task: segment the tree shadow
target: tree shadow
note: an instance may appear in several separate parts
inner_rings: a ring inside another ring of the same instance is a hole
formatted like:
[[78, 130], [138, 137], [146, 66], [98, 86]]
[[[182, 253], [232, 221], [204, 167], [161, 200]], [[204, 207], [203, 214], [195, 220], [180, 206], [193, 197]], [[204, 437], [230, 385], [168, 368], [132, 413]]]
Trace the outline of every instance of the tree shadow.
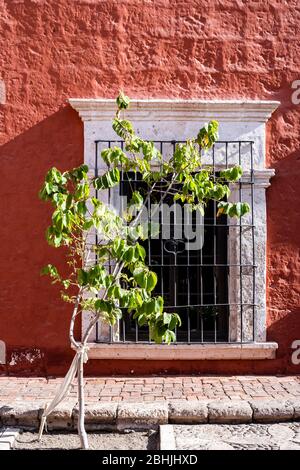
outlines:
[[[1, 340], [5, 341], [7, 348], [7, 366], [0, 366], [0, 371], [15, 374], [45, 374], [47, 369], [47, 357], [53, 353], [55, 360], [53, 367], [56, 373], [64, 373], [69, 364], [64, 359], [73, 355], [69, 351], [68, 332], [70, 308], [61, 301], [58, 287], [50, 285], [49, 280], [40, 276], [40, 269], [49, 262], [62, 267], [62, 251], [48, 246], [45, 237], [45, 230], [50, 221], [51, 207], [38, 199], [38, 193], [47, 172], [53, 165], [64, 171], [83, 163], [83, 128], [82, 123], [76, 112], [68, 105], [64, 105], [56, 112], [0, 147], [0, 163], [1, 187], [0, 210], [1, 216], [0, 245], [3, 256], [0, 257], [0, 281], [1, 289], [0, 322]], [[78, 324], [75, 331], [79, 333], [80, 325]]]

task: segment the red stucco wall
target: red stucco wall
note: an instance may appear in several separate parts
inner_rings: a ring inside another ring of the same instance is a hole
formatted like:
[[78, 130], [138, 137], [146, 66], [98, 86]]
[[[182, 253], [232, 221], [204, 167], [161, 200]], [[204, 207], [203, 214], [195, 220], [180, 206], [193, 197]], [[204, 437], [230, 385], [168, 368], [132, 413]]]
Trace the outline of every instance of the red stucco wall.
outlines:
[[59, 300], [58, 289], [39, 275], [40, 269], [46, 262], [60, 263], [61, 252], [48, 247], [44, 239], [44, 232], [49, 219], [49, 210], [36, 196], [45, 172], [54, 164], [63, 170], [81, 163], [83, 155], [83, 131], [81, 121], [65, 102], [68, 97], [114, 97], [122, 86], [131, 97], [230, 98], [271, 99], [281, 100], [281, 105], [268, 125], [268, 165], [276, 169], [276, 176], [268, 193], [268, 339], [277, 341], [280, 347], [276, 360], [257, 362], [210, 361], [165, 363], [110, 361], [90, 361], [87, 373], [144, 373], [157, 371], [227, 373], [245, 372], [282, 373], [300, 371], [290, 363], [291, 341], [300, 338], [300, 255], [299, 152], [300, 128], [300, 107], [291, 103], [291, 83], [300, 77], [300, 9], [298, 1], [227, 1], [131, 0], [114, 1], [110, 0], [0, 0], [0, 78], [5, 82], [7, 97], [5, 106], [0, 104], [0, 215], [0, 263], [0, 338], [6, 342], [8, 349], [8, 367], [0, 366], [0, 373], [45, 374], [63, 374], [71, 356], [66, 333], [71, 310]]

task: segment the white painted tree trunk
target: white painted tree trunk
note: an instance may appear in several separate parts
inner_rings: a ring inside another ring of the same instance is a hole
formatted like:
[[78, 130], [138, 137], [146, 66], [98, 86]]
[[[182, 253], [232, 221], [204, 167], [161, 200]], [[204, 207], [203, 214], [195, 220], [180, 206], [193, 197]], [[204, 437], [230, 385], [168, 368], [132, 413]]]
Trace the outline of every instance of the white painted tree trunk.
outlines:
[[78, 423], [78, 432], [80, 439], [82, 449], [87, 449], [89, 448], [87, 436], [84, 423], [85, 417], [85, 406], [84, 389], [83, 368], [84, 364], [83, 359], [83, 354], [81, 354], [79, 358], [78, 369], [78, 402], [79, 406]]

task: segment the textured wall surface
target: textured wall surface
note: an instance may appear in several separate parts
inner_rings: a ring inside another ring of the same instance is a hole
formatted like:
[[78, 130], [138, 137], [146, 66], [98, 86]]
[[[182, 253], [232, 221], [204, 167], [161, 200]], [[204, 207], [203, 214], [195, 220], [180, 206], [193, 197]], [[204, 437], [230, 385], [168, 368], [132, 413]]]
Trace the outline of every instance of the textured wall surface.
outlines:
[[86, 370], [91, 373], [142, 373], [158, 371], [181, 372], [248, 372], [279, 373], [300, 371], [290, 362], [292, 340], [300, 338], [300, 231], [299, 176], [300, 104], [292, 104], [292, 82], [300, 77], [300, 7], [298, 1], [222, 0], [203, 1], [155, 0], [0, 0], [0, 82], [6, 94], [6, 104], [0, 104], [0, 210], [1, 218], [0, 241], [1, 252], [0, 261], [0, 339], [6, 341], [8, 365], [0, 369], [4, 373], [62, 374], [66, 370], [70, 356], [67, 333], [70, 310], [59, 301], [58, 289], [39, 275], [40, 269], [46, 262], [60, 263], [61, 253], [45, 245], [44, 234], [50, 212], [36, 196], [46, 171], [54, 164], [63, 170], [81, 163], [83, 156], [83, 129], [79, 117], [66, 103], [67, 97], [114, 97], [121, 86], [132, 97], [272, 99], [281, 100], [281, 105], [268, 124], [268, 165], [277, 171], [268, 195], [268, 339], [277, 341], [280, 347], [276, 361], [255, 362], [222, 362], [130, 363], [123, 361], [91, 362]]

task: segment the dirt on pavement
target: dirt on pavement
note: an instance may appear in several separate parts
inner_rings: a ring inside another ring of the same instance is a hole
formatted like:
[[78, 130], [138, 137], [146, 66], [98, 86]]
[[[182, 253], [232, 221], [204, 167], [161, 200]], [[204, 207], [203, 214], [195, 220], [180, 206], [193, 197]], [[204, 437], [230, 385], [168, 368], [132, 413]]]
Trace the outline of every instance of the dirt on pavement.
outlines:
[[[134, 432], [120, 433], [106, 432], [88, 433], [89, 446], [91, 450], [157, 450], [158, 442], [158, 432], [154, 431], [146, 431], [144, 432]], [[44, 435], [39, 443], [37, 439], [37, 433], [29, 432], [22, 432], [17, 438], [14, 446], [16, 450], [26, 449], [29, 450], [65, 450], [80, 449], [80, 443], [77, 433], [64, 432], [52, 432]]]

